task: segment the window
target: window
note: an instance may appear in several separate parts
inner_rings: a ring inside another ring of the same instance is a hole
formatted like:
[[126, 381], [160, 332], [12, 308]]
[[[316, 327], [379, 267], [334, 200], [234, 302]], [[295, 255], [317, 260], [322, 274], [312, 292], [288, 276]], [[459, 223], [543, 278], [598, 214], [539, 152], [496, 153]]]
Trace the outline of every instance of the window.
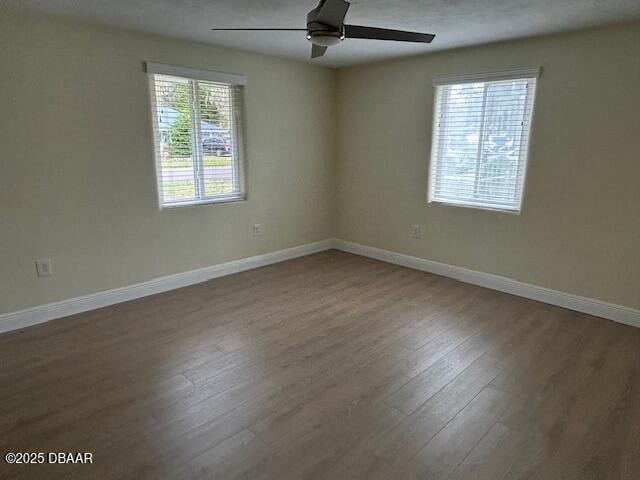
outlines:
[[434, 80], [436, 92], [429, 187], [429, 201], [456, 205], [518, 212], [521, 207], [536, 83], [540, 69], [480, 75], [453, 77]]
[[242, 157], [242, 96], [245, 79], [239, 75], [211, 72], [159, 64], [147, 63], [150, 82], [156, 168], [159, 202], [161, 207], [169, 207], [209, 203], [236, 201], [245, 199], [244, 175]]

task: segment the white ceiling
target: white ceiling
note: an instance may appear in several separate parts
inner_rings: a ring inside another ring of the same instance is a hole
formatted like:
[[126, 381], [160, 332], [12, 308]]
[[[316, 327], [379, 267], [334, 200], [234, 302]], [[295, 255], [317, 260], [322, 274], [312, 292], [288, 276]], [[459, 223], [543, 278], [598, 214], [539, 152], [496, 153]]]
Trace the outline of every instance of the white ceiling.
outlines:
[[[340, 45], [329, 49], [325, 57], [312, 61], [322, 65], [336, 67], [376, 60], [470, 45], [640, 19], [640, 0], [353, 0], [345, 23], [436, 33], [436, 38], [431, 45], [419, 45], [394, 42], [348, 39]], [[254, 33], [250, 32], [212, 32], [209, 27], [276, 27], [305, 28], [306, 13], [317, 4], [317, 0], [5, 0], [1, 3], [12, 8], [65, 16], [128, 29], [159, 34], [177, 38], [228, 46], [273, 55], [308, 61], [310, 48], [303, 32]]]

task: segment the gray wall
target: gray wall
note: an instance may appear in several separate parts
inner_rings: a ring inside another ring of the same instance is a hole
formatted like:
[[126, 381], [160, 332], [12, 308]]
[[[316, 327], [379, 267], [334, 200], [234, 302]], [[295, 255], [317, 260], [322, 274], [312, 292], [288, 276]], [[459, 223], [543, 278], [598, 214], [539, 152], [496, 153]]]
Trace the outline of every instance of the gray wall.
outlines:
[[[335, 144], [332, 118], [335, 114], [335, 71], [310, 65], [221, 48], [32, 16], [11, 16], [0, 12], [0, 313], [135, 283], [234, 259], [326, 239], [332, 235]], [[159, 210], [155, 190], [155, 176], [147, 76], [142, 69], [143, 60], [245, 74], [249, 78], [245, 93], [249, 201], [242, 203]], [[43, 257], [52, 258], [54, 276], [37, 280], [33, 260]], [[250, 233], [253, 222], [263, 224], [264, 235], [255, 240]]]
[[[537, 285], [633, 307], [640, 307], [640, 24], [622, 26], [465, 49], [344, 69], [339, 71], [339, 213], [338, 238], [503, 276]], [[516, 215], [425, 203], [432, 126], [433, 98], [432, 77], [540, 66], [544, 68], [538, 86], [530, 156], [522, 212]], [[414, 241], [409, 234], [412, 223], [423, 227], [423, 238]]]
[[[243, 257], [335, 237], [473, 269], [636, 308], [640, 307], [640, 86], [640, 25], [636, 24], [458, 50], [332, 71], [309, 65], [227, 49], [40, 17], [0, 14], [0, 313], [122, 286]], [[545, 69], [539, 83], [523, 212], [517, 215], [427, 204], [425, 200], [432, 124], [432, 77], [540, 65]], [[157, 207], [147, 79], [141, 68], [144, 60], [246, 74], [249, 80], [246, 93], [248, 202], [161, 210]], [[34, 259], [51, 257], [54, 275], [45, 279], [35, 278]], [[423, 226], [423, 239], [412, 240], [409, 229], [413, 223]], [[255, 240], [249, 231], [252, 223], [263, 223], [264, 235]]]

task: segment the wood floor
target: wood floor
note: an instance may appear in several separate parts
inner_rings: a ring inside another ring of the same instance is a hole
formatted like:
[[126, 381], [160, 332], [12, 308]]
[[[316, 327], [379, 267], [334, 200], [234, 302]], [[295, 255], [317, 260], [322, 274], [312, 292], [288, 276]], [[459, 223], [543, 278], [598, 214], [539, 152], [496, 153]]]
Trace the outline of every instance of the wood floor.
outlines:
[[92, 465], [9, 465], [0, 460], [0, 479], [194, 479], [428, 479], [432, 480], [601, 479], [640, 479], [640, 329], [341, 252], [330, 251], [64, 319], [0, 336], [0, 452], [93, 452]]

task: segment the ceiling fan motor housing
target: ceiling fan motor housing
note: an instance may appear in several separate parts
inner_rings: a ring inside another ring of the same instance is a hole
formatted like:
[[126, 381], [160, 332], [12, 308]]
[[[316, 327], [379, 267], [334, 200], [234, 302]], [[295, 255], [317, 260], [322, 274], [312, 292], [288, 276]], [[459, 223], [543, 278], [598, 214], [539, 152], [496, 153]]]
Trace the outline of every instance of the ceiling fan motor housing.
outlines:
[[310, 11], [307, 15], [307, 39], [312, 43], [319, 46], [327, 47], [339, 44], [345, 37], [344, 27], [337, 29], [334, 27], [315, 21], [322, 4]]

